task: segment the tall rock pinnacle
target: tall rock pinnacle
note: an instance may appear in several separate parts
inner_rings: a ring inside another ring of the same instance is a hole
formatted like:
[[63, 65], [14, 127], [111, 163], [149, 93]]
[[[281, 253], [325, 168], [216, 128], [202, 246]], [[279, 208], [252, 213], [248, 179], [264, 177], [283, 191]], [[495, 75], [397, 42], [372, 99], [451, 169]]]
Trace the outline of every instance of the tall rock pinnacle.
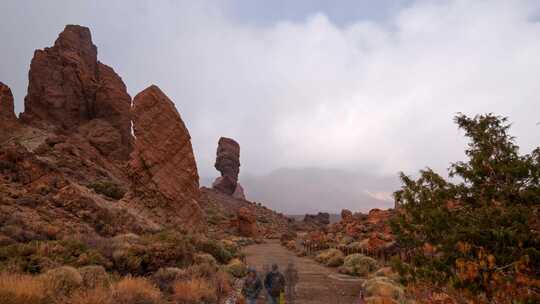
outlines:
[[240, 146], [236, 141], [230, 138], [221, 137], [218, 142], [218, 146], [216, 156], [215, 168], [221, 173], [221, 177], [218, 177], [213, 184], [213, 188], [218, 190], [221, 192], [240, 198], [245, 199], [242, 187], [238, 182], [238, 178], [240, 166]]
[[28, 93], [25, 99], [25, 111], [21, 115], [21, 120], [26, 123], [40, 127], [48, 128], [53, 127], [68, 132], [74, 132], [82, 128], [82, 131], [101, 153], [120, 159], [128, 159], [132, 143], [130, 116], [131, 99], [122, 80], [112, 69], [97, 60], [97, 48], [92, 42], [91, 34], [88, 28], [76, 25], [67, 25], [55, 42], [53, 47], [35, 51], [30, 67]]

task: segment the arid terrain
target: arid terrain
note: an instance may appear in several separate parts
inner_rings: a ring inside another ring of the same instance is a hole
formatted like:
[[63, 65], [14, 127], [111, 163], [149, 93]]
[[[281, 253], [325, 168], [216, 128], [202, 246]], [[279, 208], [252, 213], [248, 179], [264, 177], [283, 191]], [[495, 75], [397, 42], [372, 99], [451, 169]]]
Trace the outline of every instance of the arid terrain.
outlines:
[[[174, 101], [157, 85], [150, 85], [131, 97], [123, 80], [112, 67], [101, 62], [89, 27], [67, 24], [50, 47], [36, 50], [31, 60], [23, 112], [16, 116], [12, 90], [0, 81], [0, 304], [227, 304], [246, 303], [240, 292], [245, 283], [249, 267], [255, 267], [262, 278], [271, 264], [278, 264], [282, 272], [291, 262], [299, 273], [295, 304], [344, 304], [355, 303], [386, 304], [539, 303], [540, 294], [540, 147], [521, 154], [506, 118], [489, 113], [472, 116], [456, 113], [453, 120], [469, 141], [465, 147], [465, 159], [451, 164], [447, 172], [440, 175], [428, 167], [411, 176], [400, 172], [401, 186], [393, 192], [393, 208], [375, 208], [365, 212], [343, 209], [339, 215], [322, 212], [289, 217], [260, 202], [251, 201], [239, 178], [244, 144], [224, 134], [215, 140], [215, 179], [210, 187], [200, 187], [199, 168], [192, 144], [192, 135], [177, 106], [185, 101]], [[389, 203], [390, 193], [364, 193], [382, 197]], [[331, 144], [325, 142], [315, 148], [331, 151]], [[258, 303], [264, 303], [264, 290]], [[333, 208], [334, 199], [326, 203]]]

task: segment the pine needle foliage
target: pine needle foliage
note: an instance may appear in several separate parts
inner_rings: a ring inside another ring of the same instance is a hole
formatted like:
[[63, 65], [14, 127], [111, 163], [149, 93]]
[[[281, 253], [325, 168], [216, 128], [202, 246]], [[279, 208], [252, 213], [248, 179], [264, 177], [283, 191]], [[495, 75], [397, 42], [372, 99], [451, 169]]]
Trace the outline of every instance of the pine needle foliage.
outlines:
[[513, 137], [508, 132], [511, 126], [505, 117], [488, 114], [469, 117], [459, 113], [454, 120], [470, 141], [465, 151], [466, 160], [454, 163], [450, 166], [448, 175], [452, 178], [450, 182], [429, 168], [421, 170], [417, 180], [400, 172], [402, 187], [393, 194], [401, 211], [391, 224], [406, 261], [395, 265], [405, 282], [426, 281], [438, 286], [458, 288], [465, 294], [478, 299], [503, 302], [510, 299], [521, 299], [523, 303], [538, 300], [539, 293], [540, 259], [539, 217], [540, 201], [540, 147], [528, 154], [521, 155]]

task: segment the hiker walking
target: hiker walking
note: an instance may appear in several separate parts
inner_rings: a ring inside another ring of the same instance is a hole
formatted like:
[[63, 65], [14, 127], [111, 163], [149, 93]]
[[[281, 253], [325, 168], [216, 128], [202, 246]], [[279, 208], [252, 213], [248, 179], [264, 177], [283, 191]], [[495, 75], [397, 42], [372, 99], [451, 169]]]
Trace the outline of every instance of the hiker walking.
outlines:
[[279, 304], [281, 294], [285, 291], [285, 279], [283, 275], [279, 271], [277, 264], [273, 264], [270, 272], [266, 276], [264, 281], [264, 285], [268, 293], [268, 299], [267, 304]]
[[253, 268], [248, 269], [248, 273], [243, 286], [241, 292], [247, 301], [247, 304], [256, 304], [258, 298], [263, 286], [261, 281], [257, 275], [256, 270]]
[[297, 269], [295, 268], [293, 263], [291, 262], [290, 262], [287, 267], [285, 271], [285, 275], [286, 289], [285, 293], [286, 297], [287, 303], [294, 303], [295, 297], [296, 297], [295, 288], [299, 280], [298, 273]]

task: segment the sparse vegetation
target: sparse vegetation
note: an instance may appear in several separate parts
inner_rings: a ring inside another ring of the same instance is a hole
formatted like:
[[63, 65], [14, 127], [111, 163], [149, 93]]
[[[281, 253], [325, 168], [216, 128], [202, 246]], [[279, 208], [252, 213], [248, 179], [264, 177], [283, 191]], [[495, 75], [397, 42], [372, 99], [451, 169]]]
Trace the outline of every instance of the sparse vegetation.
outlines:
[[117, 200], [122, 199], [125, 194], [125, 190], [122, 189], [121, 186], [111, 181], [105, 180], [101, 180], [99, 181], [95, 181], [89, 184], [88, 187], [92, 189], [97, 193], [101, 194], [113, 199]]

